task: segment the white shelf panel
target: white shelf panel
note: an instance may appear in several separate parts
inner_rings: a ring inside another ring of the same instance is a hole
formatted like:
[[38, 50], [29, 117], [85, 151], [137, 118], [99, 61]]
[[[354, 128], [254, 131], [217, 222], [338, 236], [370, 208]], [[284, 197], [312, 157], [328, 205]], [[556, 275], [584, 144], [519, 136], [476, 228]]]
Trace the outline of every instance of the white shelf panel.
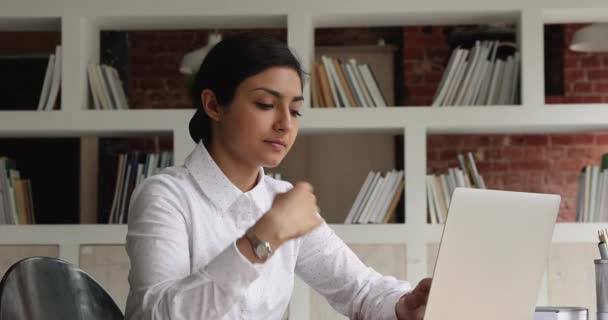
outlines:
[[126, 240], [127, 225], [93, 225], [0, 225], [0, 244], [4, 245], [17, 244], [120, 244], [124, 244]]
[[183, 15], [143, 16], [118, 16], [100, 17], [90, 18], [91, 25], [101, 30], [174, 30], [197, 29], [213, 29], [236, 28], [286, 28], [287, 24], [287, 15], [263, 15], [250, 14], [246, 15]]
[[370, 13], [363, 15], [359, 13], [345, 14], [323, 14], [314, 17], [314, 25], [318, 28], [357, 27], [363, 26], [370, 27], [421, 25], [444, 25], [504, 23], [516, 24], [518, 18], [519, 12], [513, 10], [509, 11], [473, 10], [460, 11], [452, 10], [448, 11], [426, 10], [423, 10], [414, 12], [410, 11], [401, 12], [379, 13]]
[[28, 16], [18, 17], [4, 17], [0, 16], [0, 32], [11, 31], [61, 31], [61, 17], [32, 17]]
[[576, 132], [608, 129], [608, 105], [603, 104], [597, 105], [579, 104], [581, 105], [553, 105], [536, 107], [530, 106], [443, 107], [439, 108], [425, 107], [352, 108], [346, 109], [308, 109], [301, 120], [301, 129], [305, 132], [310, 132], [366, 130], [375, 131], [387, 130], [392, 131], [398, 128], [411, 125], [427, 127], [429, 133], [545, 133]]
[[52, 111], [48, 112], [28, 111], [0, 111], [0, 136], [42, 136], [46, 137], [53, 136], [79, 136], [83, 134], [98, 134], [108, 136], [118, 136], [143, 133], [155, 133], [170, 132], [176, 129], [186, 128], [194, 110], [112, 110], [110, 111]]
[[[543, 133], [580, 132], [598, 130], [608, 130], [608, 105], [556, 105], [536, 107], [508, 106], [478, 107], [448, 107], [442, 108], [416, 107], [361, 108], [339, 109], [310, 109], [305, 111], [300, 123], [301, 134], [383, 132], [397, 134], [403, 133], [403, 128], [414, 125], [427, 128], [428, 133], [451, 133], [455, 134], [480, 133], [492, 134], [513, 133]], [[188, 123], [194, 111], [190, 109], [173, 110], [59, 111], [46, 112], [28, 111], [0, 111], [0, 136], [77, 136], [82, 134], [99, 133], [111, 135], [120, 135], [150, 132], [165, 132], [175, 130], [187, 130]]]

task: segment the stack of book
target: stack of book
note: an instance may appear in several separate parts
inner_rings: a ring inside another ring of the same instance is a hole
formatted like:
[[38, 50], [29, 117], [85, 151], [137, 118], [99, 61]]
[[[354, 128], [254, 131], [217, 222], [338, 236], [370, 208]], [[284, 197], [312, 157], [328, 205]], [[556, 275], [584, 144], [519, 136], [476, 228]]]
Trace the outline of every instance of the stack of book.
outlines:
[[94, 104], [92, 107], [97, 110], [107, 110], [128, 109], [128, 100], [124, 89], [123, 84], [117, 71], [114, 67], [106, 65], [90, 64], [87, 70], [88, 76], [88, 80], [91, 94]]
[[579, 186], [577, 196], [577, 211], [576, 222], [604, 222], [608, 221], [608, 170], [608, 153], [601, 156], [601, 165], [588, 165], [583, 168], [578, 180]]
[[357, 223], [361, 224], [372, 223], [388, 223], [395, 214], [397, 205], [398, 204], [404, 189], [404, 171], [391, 170], [383, 175], [379, 172], [370, 171], [361, 188], [350, 210], [344, 223], [349, 224]]
[[173, 161], [173, 156], [172, 152], [153, 153], [145, 153], [137, 151], [127, 153], [122, 153], [118, 155], [118, 167], [115, 183], [114, 195], [108, 223], [115, 224], [126, 223], [128, 218], [128, 208], [131, 195], [136, 186], [146, 178], [159, 172], [161, 169], [172, 165]]
[[20, 173], [16, 168], [15, 161], [6, 157], [0, 157], [0, 224], [34, 224], [34, 213], [30, 180], [21, 178]]
[[520, 55], [513, 42], [487, 41], [477, 41], [471, 49], [456, 48], [452, 53], [439, 85], [433, 101], [433, 106], [497, 105], [511, 105], [519, 103], [519, 89]]
[[449, 168], [447, 173], [435, 175], [433, 174], [427, 175], [426, 180], [428, 215], [428, 221], [432, 224], [442, 224], [446, 222], [449, 205], [451, 200], [451, 196], [456, 188], [460, 187], [486, 189], [485, 183], [482, 176], [479, 173], [472, 153], [468, 152], [466, 155], [458, 154], [459, 168]]
[[339, 59], [323, 55], [321, 58], [322, 63], [315, 63], [314, 66], [312, 80], [312, 94], [313, 106], [325, 108], [348, 107], [386, 107], [386, 100], [382, 93], [372, 70], [368, 64], [358, 64], [355, 59], [350, 59], [346, 62], [340, 61]]

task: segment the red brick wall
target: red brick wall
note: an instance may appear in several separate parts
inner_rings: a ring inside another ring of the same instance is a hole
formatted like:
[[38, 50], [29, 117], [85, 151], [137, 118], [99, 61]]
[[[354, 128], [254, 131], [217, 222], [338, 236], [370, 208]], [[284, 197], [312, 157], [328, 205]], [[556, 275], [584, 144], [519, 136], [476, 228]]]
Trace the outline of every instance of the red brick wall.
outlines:
[[456, 154], [470, 151], [474, 153], [479, 171], [490, 189], [561, 194], [562, 198], [559, 221], [574, 221], [576, 216], [576, 199], [578, 187], [578, 177], [582, 168], [588, 164], [599, 164], [601, 155], [608, 152], [608, 133], [593, 132], [581, 134], [495, 135], [429, 135], [427, 148], [428, 164], [428, 173], [444, 173], [448, 167], [458, 167]]
[[[137, 31], [129, 33], [130, 46], [129, 51], [130, 76], [129, 83], [129, 99], [130, 107], [134, 109], [181, 108], [192, 108], [190, 89], [187, 85], [183, 74], [179, 73], [179, 67], [183, 56], [190, 51], [201, 47], [207, 44], [209, 31], [204, 30], [182, 30], [178, 31]], [[286, 42], [286, 29], [259, 29], [255, 32], [272, 35]], [[226, 36], [242, 32], [242, 30], [222, 30], [222, 34]]]
[[446, 43], [444, 27], [407, 27], [403, 28], [403, 50], [404, 68], [403, 72], [404, 76], [404, 88], [406, 93], [405, 102], [405, 106], [427, 106], [432, 104], [433, 98], [438, 86], [449, 57], [448, 49]]
[[564, 26], [563, 60], [564, 62], [564, 96], [546, 96], [546, 103], [551, 104], [574, 103], [604, 103], [608, 102], [608, 53], [585, 53], [570, 51], [569, 45], [575, 32], [581, 28], [587, 26], [584, 24], [570, 24]]

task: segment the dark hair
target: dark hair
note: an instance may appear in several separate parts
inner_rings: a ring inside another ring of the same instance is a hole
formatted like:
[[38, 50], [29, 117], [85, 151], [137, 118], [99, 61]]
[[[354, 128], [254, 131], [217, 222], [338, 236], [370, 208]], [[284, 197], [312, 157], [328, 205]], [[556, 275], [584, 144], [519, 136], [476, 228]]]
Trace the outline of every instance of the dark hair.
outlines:
[[201, 65], [193, 81], [192, 92], [193, 105], [197, 110], [189, 124], [190, 135], [196, 144], [202, 139], [207, 143], [211, 141], [211, 120], [203, 109], [201, 93], [205, 88], [213, 91], [219, 104], [224, 107], [228, 107], [233, 100], [236, 89], [240, 83], [249, 77], [258, 74], [271, 67], [282, 66], [291, 68], [297, 72], [303, 87], [303, 71], [300, 63], [286, 44], [272, 37], [245, 33], [224, 39], [213, 47], [208, 53]]

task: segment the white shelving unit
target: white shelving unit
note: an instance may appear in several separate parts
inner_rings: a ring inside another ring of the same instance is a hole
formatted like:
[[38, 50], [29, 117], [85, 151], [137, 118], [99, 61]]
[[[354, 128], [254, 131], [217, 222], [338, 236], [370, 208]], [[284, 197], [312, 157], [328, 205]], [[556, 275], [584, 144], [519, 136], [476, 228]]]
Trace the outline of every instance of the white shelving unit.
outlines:
[[[534, 133], [579, 132], [608, 129], [608, 105], [544, 105], [544, 84], [543, 25], [547, 23], [568, 23], [608, 21], [608, 2], [596, 0], [583, 0], [575, 3], [563, 0], [518, 0], [492, 3], [479, 0], [462, 0], [453, 11], [453, 3], [446, 0], [414, 0], [405, 2], [393, 0], [329, 2], [319, 0], [293, 1], [268, 0], [253, 2], [176, 0], [172, 2], [135, 0], [126, 2], [115, 0], [85, 3], [74, 0], [64, 0], [60, 4], [37, 0], [6, 0], [0, 3], [0, 31], [57, 30], [62, 31], [63, 60], [61, 96], [61, 110], [48, 112], [0, 111], [0, 137], [105, 135], [114, 136], [148, 133], [173, 133], [175, 163], [182, 163], [193, 147], [187, 128], [193, 110], [89, 111], [86, 65], [99, 60], [99, 34], [101, 30], [195, 29], [285, 27], [288, 31], [288, 44], [299, 56], [304, 66], [308, 67], [314, 55], [314, 29], [325, 27], [384, 26], [470, 24], [509, 22], [518, 26], [518, 40], [522, 55], [521, 75], [522, 87], [521, 106], [433, 108], [313, 109], [304, 107], [300, 134], [387, 132], [404, 134], [404, 158], [406, 178], [405, 198], [406, 224], [380, 225], [331, 225], [347, 244], [404, 244], [407, 248], [407, 279], [414, 283], [427, 276], [429, 264], [429, 246], [439, 242], [443, 226], [427, 225], [425, 183], [427, 134], [434, 133]], [[111, 225], [54, 225], [4, 226], [0, 227], [0, 245], [59, 244], [59, 257], [78, 265], [80, 245], [121, 245], [125, 242], [126, 227]], [[608, 224], [565, 224], [557, 224], [553, 239], [555, 244], [579, 244], [594, 246], [596, 232]], [[310, 288], [297, 281], [289, 313], [291, 319], [310, 319], [313, 311], [310, 302]], [[552, 295], [550, 281], [546, 281], [538, 303], [561, 301]], [[594, 301], [589, 301], [587, 305], [593, 309]], [[305, 96], [310, 93], [306, 85]]]

